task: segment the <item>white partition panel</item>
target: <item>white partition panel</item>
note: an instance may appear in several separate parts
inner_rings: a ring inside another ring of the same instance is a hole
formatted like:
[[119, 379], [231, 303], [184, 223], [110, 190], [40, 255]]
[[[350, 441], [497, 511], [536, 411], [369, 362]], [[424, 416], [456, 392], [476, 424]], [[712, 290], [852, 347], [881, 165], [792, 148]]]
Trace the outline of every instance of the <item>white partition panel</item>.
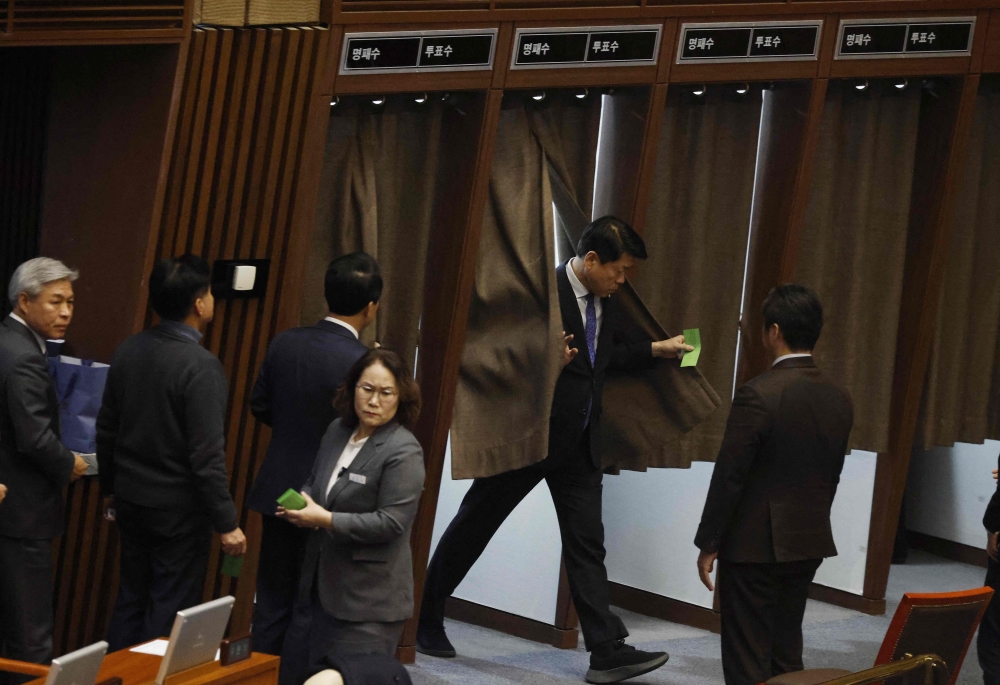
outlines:
[[[556, 515], [547, 486], [543, 481], [520, 504], [500, 528], [478, 561], [456, 591], [453, 596], [552, 625], [555, 618], [561, 558], [561, 543]], [[472, 484], [471, 480], [451, 480], [451, 453], [448, 444], [432, 542], [432, 554], [445, 530], [458, 510], [462, 499]]]
[[655, 469], [642, 473], [623, 471], [619, 476], [606, 476], [604, 480], [604, 518], [609, 580], [614, 582], [708, 608], [712, 608], [713, 596], [700, 582], [696, 568], [698, 551], [693, 542], [707, 493], [714, 465], [710, 463], [694, 463], [690, 469]]
[[813, 582], [859, 595], [863, 594], [876, 465], [877, 453], [855, 450], [846, 456], [840, 484], [831, 510], [831, 520], [838, 556], [826, 559], [817, 572]]
[[988, 440], [982, 445], [958, 443], [951, 447], [938, 447], [925, 451], [917, 448], [913, 452], [906, 494], [906, 524], [908, 529], [936, 537], [983, 549], [986, 545], [986, 534], [981, 522], [986, 506], [996, 489], [996, 484], [991, 475], [991, 470], [997, 467], [1000, 442]]

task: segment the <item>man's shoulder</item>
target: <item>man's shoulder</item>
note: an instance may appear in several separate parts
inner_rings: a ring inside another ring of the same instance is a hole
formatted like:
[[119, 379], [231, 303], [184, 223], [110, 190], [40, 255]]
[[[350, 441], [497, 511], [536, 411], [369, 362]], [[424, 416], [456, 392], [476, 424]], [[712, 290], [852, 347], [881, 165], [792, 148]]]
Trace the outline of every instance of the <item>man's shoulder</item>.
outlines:
[[43, 359], [36, 344], [18, 332], [0, 323], [0, 368], [9, 368], [17, 364], [29, 361], [36, 361], [36, 358]]
[[270, 346], [271, 355], [290, 356], [306, 355], [323, 361], [341, 355], [349, 356], [351, 364], [368, 350], [365, 345], [351, 335], [343, 335], [317, 325], [290, 328], [276, 335]]

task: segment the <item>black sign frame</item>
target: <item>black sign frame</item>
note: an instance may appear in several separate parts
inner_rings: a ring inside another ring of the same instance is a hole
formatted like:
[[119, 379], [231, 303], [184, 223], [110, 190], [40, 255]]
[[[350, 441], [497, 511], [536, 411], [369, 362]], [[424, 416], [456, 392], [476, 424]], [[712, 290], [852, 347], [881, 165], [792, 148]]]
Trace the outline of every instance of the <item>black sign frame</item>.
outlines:
[[[929, 17], [911, 17], [862, 19], [842, 19], [838, 28], [834, 58], [836, 60], [908, 59], [917, 58], [952, 57], [964, 57], [971, 56], [974, 42], [976, 26], [976, 16], [953, 16], [947, 17], [931, 16]], [[885, 25], [886, 24], [905, 26], [906, 28], [902, 50], [889, 52], [842, 53], [845, 33], [853, 28], [860, 27]], [[970, 25], [967, 47], [963, 50], [907, 50], [911, 27], [928, 25]]]
[[[810, 20], [731, 22], [712, 22], [682, 23], [680, 27], [677, 51], [675, 57], [675, 64], [753, 63], [779, 62], [818, 61], [820, 43], [824, 21], [820, 19]], [[742, 56], [730, 55], [715, 57], [700, 57], [684, 56], [688, 31], [707, 31], [738, 31], [743, 32], [749, 30], [746, 51]], [[796, 28], [816, 29], [811, 54], [777, 55], [753, 55], [754, 32], [769, 29], [785, 29]]]
[[[368, 32], [348, 33], [344, 35], [338, 74], [343, 75], [453, 72], [470, 71], [492, 71], [496, 53], [498, 29], [494, 28], [388, 32]], [[411, 39], [419, 39], [419, 44], [413, 65], [396, 67], [348, 68], [352, 50], [352, 41], [368, 41], [380, 39], [396, 40]], [[465, 37], [490, 36], [489, 62], [463, 65], [446, 65], [422, 64], [424, 43], [428, 40], [444, 37], [467, 38]]]
[[[510, 70], [518, 70], [621, 67], [648, 66], [657, 66], [662, 38], [662, 24], [645, 24], [641, 25], [568, 26], [560, 27], [521, 27], [516, 29], [511, 52]], [[581, 59], [551, 62], [517, 63], [523, 36], [563, 35], [563, 34], [587, 35], [585, 50]], [[594, 34], [632, 33], [656, 33], [651, 59], [615, 60], [589, 60], [589, 49], [591, 38]]]

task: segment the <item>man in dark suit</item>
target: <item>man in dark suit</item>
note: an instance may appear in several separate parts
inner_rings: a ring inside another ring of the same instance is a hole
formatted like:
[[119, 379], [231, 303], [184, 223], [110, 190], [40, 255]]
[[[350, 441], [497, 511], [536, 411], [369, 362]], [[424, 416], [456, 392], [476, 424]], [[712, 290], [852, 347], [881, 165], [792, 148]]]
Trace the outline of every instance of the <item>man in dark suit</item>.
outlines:
[[150, 304], [162, 320], [157, 325], [126, 340], [115, 352], [97, 422], [97, 453], [100, 481], [107, 517], [116, 520], [121, 542], [119, 590], [107, 637], [112, 651], [169, 634], [176, 612], [200, 603], [213, 532], [219, 533], [225, 554], [244, 555], [246, 542], [230, 492], [226, 464], [224, 426], [227, 401], [227, 382], [220, 360], [198, 343], [215, 312], [208, 265], [200, 257], [186, 255], [158, 262], [149, 279]]
[[847, 392], [830, 381], [814, 364], [811, 353], [823, 326], [822, 306], [814, 292], [801, 286], [790, 284], [774, 287], [763, 303], [764, 345], [773, 359], [772, 368], [736, 391], [695, 543], [701, 551], [698, 561], [700, 578], [709, 590], [714, 590], [710, 575], [717, 557], [719, 561], [718, 578], [722, 628], [722, 660], [726, 685], [755, 685], [782, 673], [802, 670], [802, 623], [808, 588], [823, 558], [837, 555], [831, 530], [830, 510], [840, 478], [853, 421], [853, 405]]
[[533, 465], [487, 478], [476, 479], [436, 549], [428, 569], [417, 636], [417, 651], [433, 656], [450, 657], [456, 654], [443, 628], [444, 603], [468, 572], [501, 524], [521, 500], [544, 478], [548, 486], [558, 515], [569, 585], [591, 659], [587, 679], [591, 683], [614, 683], [655, 669], [667, 661], [666, 653], [639, 651], [623, 642], [628, 633], [619, 618], [609, 610], [610, 592], [607, 578], [602, 517], [602, 472], [596, 446], [601, 419], [604, 378], [608, 370], [638, 369], [652, 365], [654, 357], [676, 358], [681, 351], [691, 350], [681, 336], [667, 340], [625, 344], [619, 341], [622, 313], [614, 293], [625, 280], [625, 271], [647, 255], [643, 240], [625, 222], [613, 217], [604, 217], [589, 224], [577, 245], [577, 256], [557, 268], [559, 301], [566, 335], [565, 365], [557, 381], [551, 412], [548, 457]]
[[[978, 659], [983, 673], [984, 685], [1000, 685], [1000, 601], [995, 594], [983, 615], [978, 632], [977, 645]], [[987, 532], [987, 543], [988, 565], [984, 584], [1000, 593], [1000, 552], [998, 552], [998, 540], [1000, 540], [1000, 484], [989, 502], [983, 518], [983, 524]], [[993, 470], [993, 478], [997, 478], [998, 470]]]
[[0, 326], [0, 479], [10, 491], [0, 486], [0, 608], [0, 656], [35, 663], [47, 663], [52, 659], [53, 593], [52, 538], [64, 533], [63, 489], [86, 471], [87, 463], [60, 443], [59, 405], [46, 360], [45, 339], [62, 339], [72, 318], [74, 302], [72, 283], [79, 275], [56, 260], [40, 257], [21, 264], [13, 274], [8, 291], [12, 312]]
[[336, 258], [326, 270], [324, 290], [330, 316], [312, 326], [294, 328], [280, 333], [271, 343], [252, 392], [251, 411], [257, 419], [272, 428], [271, 442], [250, 494], [248, 507], [264, 515], [253, 622], [254, 650], [280, 656], [291, 616], [309, 531], [276, 517], [276, 499], [290, 488], [298, 492], [309, 478], [323, 435], [336, 417], [332, 400], [347, 371], [368, 350], [358, 339], [359, 333], [375, 320], [383, 284], [377, 263], [370, 255], [358, 252]]

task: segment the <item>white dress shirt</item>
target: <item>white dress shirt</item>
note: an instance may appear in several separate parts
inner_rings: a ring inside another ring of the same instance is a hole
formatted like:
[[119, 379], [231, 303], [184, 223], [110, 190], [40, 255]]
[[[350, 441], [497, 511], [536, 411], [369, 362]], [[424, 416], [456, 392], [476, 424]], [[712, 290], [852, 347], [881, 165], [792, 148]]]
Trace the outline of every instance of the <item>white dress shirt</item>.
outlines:
[[40, 350], [43, 355], [47, 355], [47, 350], [44, 339], [40, 336], [28, 325], [24, 319], [14, 313], [10, 313], [8, 316], [26, 327], [36, 340], [40, 348]]
[[336, 464], [325, 490], [324, 502], [329, 496], [329, 494], [338, 479], [338, 475], [343, 471], [349, 468], [368, 439], [367, 437], [360, 440], [354, 441], [358, 431], [355, 429], [343, 450]]
[[[576, 297], [578, 306], [582, 317], [584, 331], [586, 331], [586, 310], [587, 304], [586, 297], [591, 293], [582, 283], [574, 272], [572, 264], [572, 259], [566, 266], [566, 273], [570, 284]], [[602, 323], [602, 305], [600, 297], [594, 296], [594, 303], [596, 314], [595, 351], [596, 351]], [[574, 340], [573, 343], [584, 346], [577, 349], [585, 349], [587, 344], [585, 338], [581, 341]]]
[[332, 317], [328, 316], [323, 320], [330, 322], [338, 324], [346, 329], [351, 332], [353, 336], [357, 339], [359, 338], [359, 333], [354, 327], [342, 320]]
[[812, 357], [812, 353], [793, 353], [780, 356], [772, 363], [772, 367], [785, 360], [793, 358]]

